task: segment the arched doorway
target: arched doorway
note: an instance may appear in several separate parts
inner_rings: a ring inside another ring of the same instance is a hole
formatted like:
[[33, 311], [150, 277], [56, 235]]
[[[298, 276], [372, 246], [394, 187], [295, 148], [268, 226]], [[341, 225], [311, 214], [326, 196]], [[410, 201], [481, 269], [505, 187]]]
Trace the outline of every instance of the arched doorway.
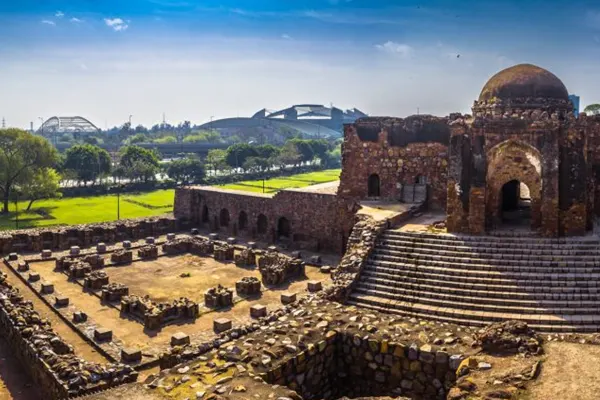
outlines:
[[246, 212], [242, 211], [239, 213], [238, 220], [238, 228], [241, 230], [246, 230], [248, 222], [248, 218]]
[[202, 215], [201, 219], [202, 223], [209, 223], [210, 219], [209, 218], [209, 211], [207, 206], [205, 205], [204, 204], [202, 211]]
[[371, 174], [368, 179], [368, 197], [379, 197], [380, 195], [380, 179], [378, 175], [376, 174]]
[[282, 237], [289, 238], [291, 230], [290, 223], [288, 219], [284, 217], [280, 217], [278, 221], [278, 228], [277, 233], [278, 237]]
[[228, 227], [229, 225], [230, 219], [230, 215], [228, 210], [226, 209], [222, 209], [220, 212], [219, 223], [221, 227]]
[[260, 214], [257, 219], [257, 233], [260, 234], [266, 234], [268, 229], [268, 222], [267, 218], [264, 214]]
[[503, 225], [524, 226], [526, 227], [531, 225], [531, 197], [529, 189], [526, 184], [525, 184], [515, 179], [504, 184], [501, 189], [499, 209], [498, 214]]

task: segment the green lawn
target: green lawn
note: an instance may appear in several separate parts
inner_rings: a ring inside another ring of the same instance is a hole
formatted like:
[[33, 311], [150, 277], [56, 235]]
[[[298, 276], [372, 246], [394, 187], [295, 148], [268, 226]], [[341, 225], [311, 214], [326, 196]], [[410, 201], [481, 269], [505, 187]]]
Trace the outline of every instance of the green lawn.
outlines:
[[[341, 171], [340, 169], [332, 169], [322, 171], [300, 174], [284, 177], [273, 178], [264, 181], [265, 193], [271, 193], [276, 192], [282, 189], [293, 188], [300, 188], [316, 184], [334, 181], [339, 179]], [[224, 188], [231, 189], [263, 193], [263, 180], [256, 180], [254, 181], [245, 181], [219, 186]]]
[[[103, 196], [68, 198], [57, 200], [46, 200], [35, 202], [29, 212], [24, 212], [28, 202], [19, 202], [19, 228], [39, 227], [57, 225], [69, 225], [111, 221], [117, 219], [117, 196], [113, 195]], [[120, 215], [122, 219], [126, 218], [149, 217], [171, 212], [173, 208], [174, 196], [174, 190], [158, 190], [151, 193], [122, 195], [120, 203]], [[6, 216], [0, 216], [0, 230], [15, 228], [15, 203], [10, 204], [10, 214]]]

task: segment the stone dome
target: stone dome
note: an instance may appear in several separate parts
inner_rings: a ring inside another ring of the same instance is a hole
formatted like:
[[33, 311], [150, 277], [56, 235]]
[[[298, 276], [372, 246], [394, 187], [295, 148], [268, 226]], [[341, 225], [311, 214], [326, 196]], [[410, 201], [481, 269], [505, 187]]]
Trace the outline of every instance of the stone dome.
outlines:
[[487, 101], [494, 98], [505, 100], [529, 98], [543, 98], [564, 100], [568, 100], [568, 92], [562, 81], [552, 73], [547, 70], [531, 64], [519, 64], [500, 71], [490, 78], [483, 88], [479, 97], [479, 101]]

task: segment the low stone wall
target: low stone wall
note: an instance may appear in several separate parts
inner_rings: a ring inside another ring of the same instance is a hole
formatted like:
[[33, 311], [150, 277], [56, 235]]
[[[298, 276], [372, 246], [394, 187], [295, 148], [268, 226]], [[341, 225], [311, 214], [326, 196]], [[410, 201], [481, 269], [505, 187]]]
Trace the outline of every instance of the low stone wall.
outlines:
[[77, 357], [70, 346], [52, 330], [50, 322], [40, 317], [30, 302], [24, 301], [23, 297], [6, 280], [6, 275], [0, 272], [0, 332], [7, 341], [17, 358], [29, 372], [32, 378], [43, 394], [43, 398], [60, 399], [77, 396], [129, 382], [137, 381], [137, 373], [131, 367], [121, 364], [102, 365], [85, 361]]
[[186, 298], [181, 298], [170, 303], [156, 303], [150, 300], [149, 297], [141, 297], [133, 295], [121, 297], [121, 312], [133, 315], [142, 320], [145, 328], [152, 330], [156, 330], [167, 324], [177, 322], [183, 320], [194, 319], [199, 316], [199, 308], [198, 304]]
[[101, 242], [110, 243], [127, 239], [139, 239], [150, 236], [157, 236], [180, 230], [181, 224], [176, 218], [170, 216], [152, 218], [125, 220], [100, 224], [78, 225], [66, 227], [5, 231], [0, 234], [0, 253], [5, 254], [13, 252], [40, 252], [44, 249], [57, 250], [65, 250], [73, 246], [87, 247]]
[[285, 282], [291, 278], [302, 276], [305, 274], [305, 263], [299, 259], [293, 259], [285, 255], [275, 252], [269, 252], [260, 257], [258, 264], [259, 270], [261, 274], [263, 282], [268, 285], [277, 285]]

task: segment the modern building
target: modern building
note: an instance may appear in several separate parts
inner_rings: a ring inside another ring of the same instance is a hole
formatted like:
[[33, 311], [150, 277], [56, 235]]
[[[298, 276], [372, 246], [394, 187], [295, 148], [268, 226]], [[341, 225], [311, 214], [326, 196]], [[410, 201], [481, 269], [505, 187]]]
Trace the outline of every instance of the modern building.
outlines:
[[261, 109], [251, 117], [228, 118], [212, 121], [201, 126], [204, 129], [217, 129], [224, 133], [260, 136], [265, 134], [278, 135], [288, 133], [300, 133], [305, 136], [317, 138], [334, 137], [341, 137], [344, 124], [352, 123], [359, 118], [366, 117], [365, 113], [355, 108], [347, 110], [315, 104], [303, 104], [276, 111]]
[[39, 129], [38, 127], [37, 133], [42, 135], [72, 133], [95, 133], [100, 131], [100, 129], [87, 119], [79, 116], [69, 116], [65, 117], [53, 116], [42, 123]]
[[580, 96], [573, 94], [572, 94], [568, 96], [570, 98], [569, 99], [573, 105], [573, 112], [576, 118], [577, 117], [578, 117], [580, 109]]

